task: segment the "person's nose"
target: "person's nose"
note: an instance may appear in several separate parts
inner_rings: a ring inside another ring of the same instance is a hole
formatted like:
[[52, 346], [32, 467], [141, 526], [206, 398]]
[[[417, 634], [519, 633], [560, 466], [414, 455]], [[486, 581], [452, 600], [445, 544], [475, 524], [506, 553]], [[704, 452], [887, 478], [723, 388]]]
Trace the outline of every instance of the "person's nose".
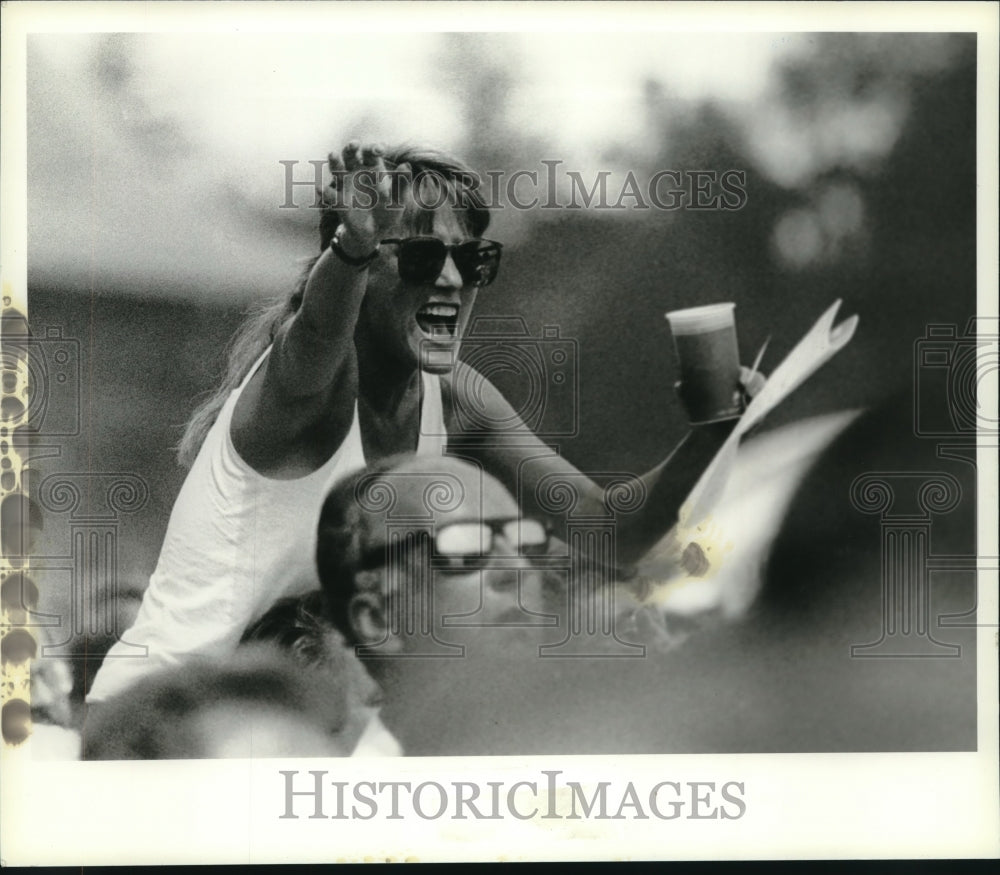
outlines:
[[495, 591], [501, 592], [516, 588], [521, 572], [531, 567], [530, 560], [519, 552], [514, 544], [501, 534], [497, 533], [494, 537], [490, 557], [495, 557], [496, 561], [487, 563], [489, 567], [485, 572], [487, 585]]
[[444, 291], [459, 291], [463, 286], [463, 281], [460, 273], [450, 253], [446, 256], [445, 262], [435, 282], [435, 288]]

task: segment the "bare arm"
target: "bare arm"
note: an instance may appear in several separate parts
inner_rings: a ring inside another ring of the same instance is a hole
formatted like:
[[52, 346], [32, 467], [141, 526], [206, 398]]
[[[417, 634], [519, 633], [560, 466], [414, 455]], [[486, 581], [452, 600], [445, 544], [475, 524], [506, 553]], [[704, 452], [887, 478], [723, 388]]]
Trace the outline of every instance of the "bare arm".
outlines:
[[[454, 381], [454, 386], [476, 385], [480, 391], [475, 400], [453, 397], [452, 405], [476, 403], [486, 409], [478, 421], [514, 423], [509, 429], [453, 433], [449, 424], [449, 449], [475, 457], [515, 495], [525, 513], [548, 519], [560, 534], [571, 516], [614, 519], [617, 566], [627, 572], [677, 523], [678, 509], [731, 431], [736, 421], [694, 427], [658, 466], [636, 478], [641, 481], [643, 497], [638, 501], [617, 501], [613, 489], [604, 488], [553, 451], [530, 431], [500, 392], [481, 376], [474, 380], [462, 379]], [[561, 484], [565, 484], [569, 502], [556, 497]]]
[[[277, 335], [268, 363], [265, 384], [271, 386], [284, 399], [294, 400], [298, 405], [304, 399], [324, 393], [353, 355], [353, 335], [367, 283], [368, 269], [350, 266], [328, 249], [320, 257], [314, 266], [307, 281], [300, 309]], [[350, 251], [351, 242], [345, 238], [344, 249]]]
[[[313, 436], [310, 452], [304, 453], [307, 468], [310, 455], [320, 464], [324, 449], [338, 445], [349, 427], [356, 391], [356, 361], [353, 337], [368, 281], [369, 267], [352, 265], [330, 250], [323, 252], [310, 272], [298, 313], [278, 331], [267, 361], [241, 394], [234, 412], [231, 433], [235, 447], [257, 470], [282, 469], [284, 456], [302, 451], [296, 446], [304, 434]], [[349, 258], [360, 259], [376, 251], [379, 240], [392, 234], [400, 212], [390, 209], [391, 191], [380, 147], [350, 144], [343, 151], [341, 159], [330, 158], [339, 186], [333, 190], [344, 206], [340, 247]], [[365, 174], [366, 191], [375, 190], [376, 199], [354, 204], [359, 174]]]

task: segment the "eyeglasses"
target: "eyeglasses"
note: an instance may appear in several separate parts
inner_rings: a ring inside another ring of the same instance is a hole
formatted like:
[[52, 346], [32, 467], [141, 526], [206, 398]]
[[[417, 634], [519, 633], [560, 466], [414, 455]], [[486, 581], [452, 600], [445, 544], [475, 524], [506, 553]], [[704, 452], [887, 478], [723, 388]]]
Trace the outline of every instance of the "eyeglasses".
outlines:
[[[521, 556], [543, 556], [549, 548], [550, 534], [548, 527], [540, 521], [529, 518], [510, 518], [506, 519], [460, 522], [443, 525], [434, 531], [431, 556], [435, 570], [454, 573], [482, 568], [485, 560], [494, 550], [496, 537], [501, 536]], [[392, 554], [397, 545], [382, 544], [365, 554], [362, 567], [371, 569], [383, 565]], [[404, 551], [413, 546], [414, 540], [407, 538], [397, 543]], [[430, 533], [415, 533], [429, 538]]]
[[483, 287], [493, 282], [497, 274], [503, 245], [498, 242], [484, 239], [472, 240], [452, 245], [445, 244], [440, 238], [426, 236], [416, 236], [407, 238], [394, 238], [382, 240], [381, 244], [397, 245], [398, 269], [400, 277], [406, 282], [418, 284], [434, 282], [439, 277], [449, 254], [463, 279], [463, 285]]

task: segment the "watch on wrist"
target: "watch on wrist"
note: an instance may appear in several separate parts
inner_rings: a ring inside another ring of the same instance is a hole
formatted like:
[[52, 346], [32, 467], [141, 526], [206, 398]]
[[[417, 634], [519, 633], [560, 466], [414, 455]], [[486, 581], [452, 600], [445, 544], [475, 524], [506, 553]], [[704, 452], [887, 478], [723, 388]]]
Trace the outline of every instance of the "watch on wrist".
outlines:
[[354, 257], [350, 255], [343, 249], [341, 241], [345, 230], [344, 226], [340, 225], [337, 229], [331, 240], [329, 247], [332, 252], [342, 261], [351, 266], [359, 268], [367, 267], [379, 254], [380, 248], [377, 244], [372, 252], [362, 257]]

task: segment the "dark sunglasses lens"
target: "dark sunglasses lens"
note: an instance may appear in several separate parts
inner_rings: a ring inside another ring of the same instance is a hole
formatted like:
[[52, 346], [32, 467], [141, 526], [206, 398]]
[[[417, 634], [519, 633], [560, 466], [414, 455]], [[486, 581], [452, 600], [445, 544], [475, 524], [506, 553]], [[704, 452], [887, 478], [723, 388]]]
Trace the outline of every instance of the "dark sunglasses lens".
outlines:
[[400, 244], [398, 255], [398, 267], [400, 276], [405, 282], [424, 283], [436, 280], [444, 266], [447, 250], [442, 240], [430, 238], [428, 239], [409, 239]]
[[471, 241], [453, 249], [453, 259], [466, 285], [486, 286], [493, 282], [497, 274], [500, 260], [501, 249], [497, 244], [484, 241]]

